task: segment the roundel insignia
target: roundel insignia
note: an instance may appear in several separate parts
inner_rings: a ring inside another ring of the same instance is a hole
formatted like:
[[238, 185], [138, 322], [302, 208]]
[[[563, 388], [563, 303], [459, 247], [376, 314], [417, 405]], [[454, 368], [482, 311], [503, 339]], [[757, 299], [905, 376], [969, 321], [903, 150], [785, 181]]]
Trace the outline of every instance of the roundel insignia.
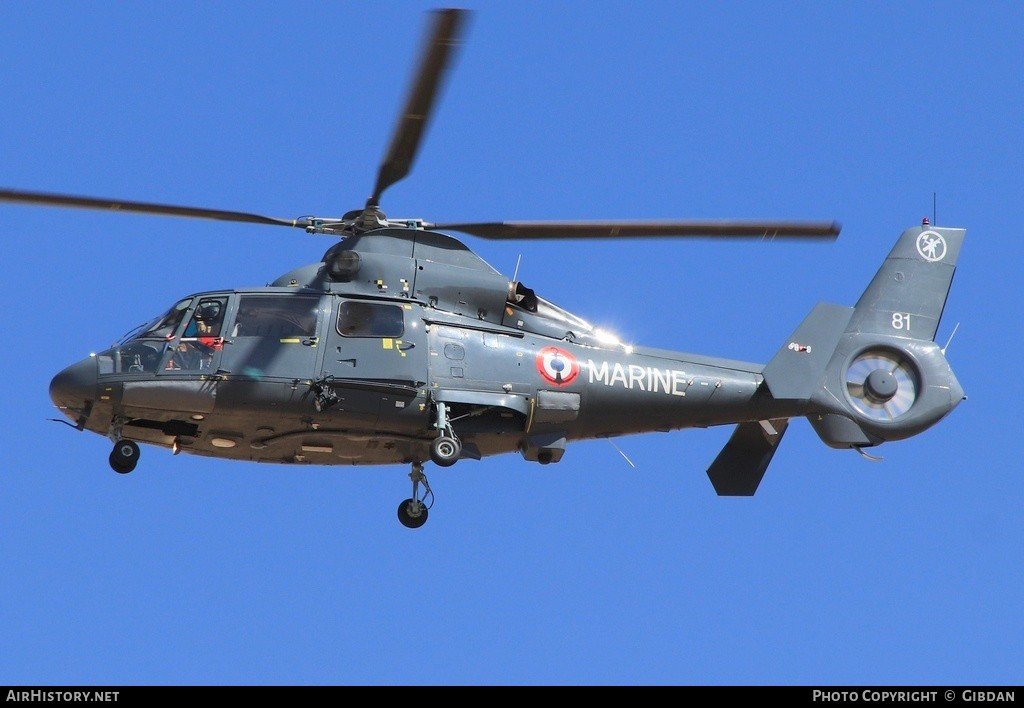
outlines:
[[926, 260], [930, 262], [940, 261], [945, 257], [947, 248], [944, 238], [938, 233], [934, 231], [928, 230], [922, 232], [917, 238], [916, 247], [919, 254]]
[[538, 352], [536, 359], [536, 367], [541, 376], [548, 382], [557, 386], [565, 386], [574, 381], [579, 372], [579, 365], [573, 355], [566, 351], [555, 347], [546, 347]]

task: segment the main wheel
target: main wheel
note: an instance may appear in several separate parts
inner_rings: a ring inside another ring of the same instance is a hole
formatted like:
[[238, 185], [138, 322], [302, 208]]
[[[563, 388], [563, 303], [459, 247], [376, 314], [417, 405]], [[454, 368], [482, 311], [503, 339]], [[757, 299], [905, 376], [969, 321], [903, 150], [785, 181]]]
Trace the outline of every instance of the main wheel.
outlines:
[[403, 525], [409, 528], [419, 528], [425, 523], [428, 517], [428, 509], [424, 505], [410, 498], [402, 501], [398, 508], [398, 518]]
[[135, 469], [140, 455], [140, 451], [138, 445], [134, 442], [130, 440], [119, 440], [115, 444], [109, 458], [110, 465], [114, 471], [120, 474], [125, 474], [129, 473]]
[[459, 459], [462, 449], [461, 443], [456, 439], [445, 436], [440, 436], [433, 440], [430, 447], [430, 458], [437, 466], [446, 467], [453, 465]]

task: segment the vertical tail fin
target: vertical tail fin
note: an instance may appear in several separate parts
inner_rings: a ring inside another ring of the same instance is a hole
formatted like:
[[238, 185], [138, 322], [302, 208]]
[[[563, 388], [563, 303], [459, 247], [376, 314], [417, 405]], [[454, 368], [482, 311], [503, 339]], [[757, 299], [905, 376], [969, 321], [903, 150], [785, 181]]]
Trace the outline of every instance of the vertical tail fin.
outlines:
[[847, 332], [854, 333], [886, 335], [929, 341], [934, 339], [949, 290], [965, 233], [964, 229], [941, 228], [925, 225], [905, 230], [856, 305]]

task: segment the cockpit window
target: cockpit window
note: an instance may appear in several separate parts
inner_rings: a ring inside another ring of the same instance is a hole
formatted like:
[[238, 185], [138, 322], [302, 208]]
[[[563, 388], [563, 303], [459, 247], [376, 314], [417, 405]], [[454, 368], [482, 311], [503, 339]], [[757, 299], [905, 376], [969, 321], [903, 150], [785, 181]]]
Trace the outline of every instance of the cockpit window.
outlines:
[[220, 336], [224, 316], [226, 309], [226, 298], [204, 298], [197, 306], [191, 320], [183, 333], [183, 337], [216, 337]]
[[163, 315], [131, 331], [120, 340], [115, 347], [97, 355], [99, 374], [147, 373], [154, 373], [158, 369], [170, 342], [188, 310], [194, 298], [188, 297], [178, 302]]
[[401, 337], [404, 332], [404, 322], [402, 309], [398, 306], [375, 303], [347, 301], [340, 304], [337, 325], [337, 330], [341, 335], [349, 337], [381, 337], [394, 338]]
[[182, 320], [193, 298], [189, 297], [182, 300], [170, 309], [164, 316], [159, 319], [150, 327], [140, 334], [133, 338], [137, 339], [146, 338], [167, 338], [173, 335], [178, 325]]
[[141, 333], [149, 330], [155, 327], [162, 318], [154, 318], [140, 325], [136, 326], [116, 341], [115, 345], [119, 346], [139, 337]]
[[122, 345], [97, 354], [98, 370], [99, 374], [150, 373], [157, 371], [160, 362], [167, 347], [167, 341], [134, 339]]
[[221, 333], [227, 308], [227, 297], [205, 297], [200, 300], [194, 310], [191, 318], [164, 367], [167, 371], [199, 371], [212, 369], [215, 354], [223, 348]]

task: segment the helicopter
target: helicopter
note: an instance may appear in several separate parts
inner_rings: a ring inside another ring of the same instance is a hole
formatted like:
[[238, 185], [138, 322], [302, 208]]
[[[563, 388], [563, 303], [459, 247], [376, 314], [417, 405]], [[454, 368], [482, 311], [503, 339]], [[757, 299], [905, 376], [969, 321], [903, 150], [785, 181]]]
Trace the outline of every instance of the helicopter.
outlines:
[[409, 175], [442, 83], [465, 28], [466, 10], [436, 10], [416, 73], [369, 198], [363, 207], [337, 217], [278, 218], [243, 212], [0, 188], [0, 201], [37, 206], [86, 208], [289, 227], [339, 238], [318, 262], [293, 269], [262, 288], [236, 288], [190, 294], [107, 349], [67, 367], [51, 379], [49, 395], [69, 426], [103, 435], [113, 441], [108, 463], [119, 475], [132, 472], [140, 460], [140, 443], [197, 455], [265, 463], [331, 465], [411, 465], [412, 494], [398, 505], [398, 520], [409, 529], [423, 526], [434, 498], [423, 468], [515, 452], [540, 465], [560, 462], [570, 441], [732, 424], [736, 429], [706, 472], [719, 496], [754, 495], [792, 419], [805, 417], [826, 445], [872, 457], [866, 450], [921, 433], [941, 420], [966, 397], [935, 337], [966, 230], [923, 223], [904, 230], [855, 307], [818, 303], [765, 365], [633, 346], [504, 276], [449, 232], [489, 239], [542, 239], [668, 237], [829, 240], [839, 236], [839, 223], [786, 221], [627, 221], [444, 223], [388, 218], [380, 208], [383, 192]]

